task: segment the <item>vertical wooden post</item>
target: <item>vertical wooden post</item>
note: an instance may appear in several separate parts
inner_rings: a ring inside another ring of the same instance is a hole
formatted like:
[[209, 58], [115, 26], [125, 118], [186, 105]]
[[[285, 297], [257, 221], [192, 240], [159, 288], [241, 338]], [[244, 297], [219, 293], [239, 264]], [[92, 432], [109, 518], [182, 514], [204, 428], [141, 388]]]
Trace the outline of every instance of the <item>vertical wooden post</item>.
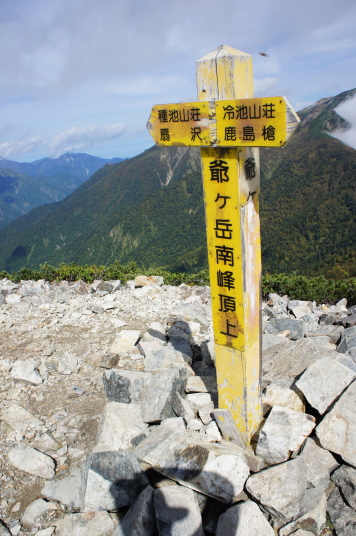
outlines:
[[[219, 408], [229, 410], [244, 439], [248, 443], [261, 421], [261, 297], [261, 266], [259, 204], [259, 150], [255, 148], [211, 148], [201, 148], [210, 278], [212, 297], [215, 350], [219, 401]], [[197, 61], [197, 86], [199, 100], [206, 101], [249, 98], [253, 98], [252, 56], [223, 45]], [[211, 105], [210, 128], [214, 133], [214, 107]]]

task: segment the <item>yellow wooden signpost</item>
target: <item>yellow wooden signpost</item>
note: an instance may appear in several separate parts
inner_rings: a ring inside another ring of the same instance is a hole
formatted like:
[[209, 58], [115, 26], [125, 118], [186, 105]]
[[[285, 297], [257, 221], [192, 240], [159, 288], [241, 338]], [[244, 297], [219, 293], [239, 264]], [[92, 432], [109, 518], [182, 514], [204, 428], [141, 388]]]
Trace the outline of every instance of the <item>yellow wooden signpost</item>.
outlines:
[[252, 57], [228, 46], [223, 45], [197, 61], [197, 85], [199, 102], [179, 104], [157, 105], [153, 107], [147, 126], [157, 145], [201, 146], [201, 151], [212, 306], [219, 405], [220, 409], [228, 409], [245, 442], [249, 442], [262, 420], [261, 395], [261, 262], [259, 208], [260, 177], [259, 146], [280, 147], [289, 139], [300, 120], [284, 97], [253, 98]]

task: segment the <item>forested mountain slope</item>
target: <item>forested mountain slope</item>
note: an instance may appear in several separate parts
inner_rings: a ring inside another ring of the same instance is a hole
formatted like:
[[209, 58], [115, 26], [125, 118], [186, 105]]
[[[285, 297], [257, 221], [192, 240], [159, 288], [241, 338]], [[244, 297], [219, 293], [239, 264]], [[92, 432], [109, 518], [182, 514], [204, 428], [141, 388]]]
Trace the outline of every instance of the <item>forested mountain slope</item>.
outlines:
[[[196, 270], [207, 266], [205, 238], [205, 228], [199, 150], [192, 148], [160, 148], [154, 147], [137, 156], [116, 165], [107, 165], [61, 202], [41, 207], [18, 219], [0, 231], [0, 269], [17, 270], [24, 265], [33, 268], [46, 261], [55, 265], [61, 262], [92, 263], [107, 264], [119, 259], [123, 263], [133, 260], [146, 266], [164, 266], [174, 270]], [[288, 145], [282, 149], [261, 150], [262, 177], [261, 204], [263, 266], [265, 271], [296, 271], [307, 274], [326, 273], [338, 265], [355, 274], [356, 226], [356, 151], [326, 133], [337, 127], [348, 128], [347, 123], [333, 110], [339, 103], [355, 95], [355, 89], [331, 98], [324, 99], [300, 112], [301, 124]]]

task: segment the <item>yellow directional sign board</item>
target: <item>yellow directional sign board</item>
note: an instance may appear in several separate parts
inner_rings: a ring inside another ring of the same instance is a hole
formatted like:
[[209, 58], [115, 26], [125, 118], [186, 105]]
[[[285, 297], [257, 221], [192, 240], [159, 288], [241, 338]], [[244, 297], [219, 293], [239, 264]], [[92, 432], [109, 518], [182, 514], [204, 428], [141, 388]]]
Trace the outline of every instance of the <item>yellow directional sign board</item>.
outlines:
[[209, 115], [208, 117], [209, 108], [208, 103], [196, 102], [190, 103], [155, 105], [152, 109], [151, 114], [148, 122], [147, 127], [156, 143], [159, 146], [210, 146]]
[[217, 146], [255, 146], [280, 147], [284, 145], [287, 139], [287, 101], [282, 97], [270, 97], [266, 98], [262, 98], [231, 100], [216, 101]]
[[158, 146], [189, 146], [212, 147], [236, 147], [240, 146], [267, 147], [281, 147], [286, 143], [298, 124], [299, 119], [292, 108], [284, 97], [269, 97], [263, 98], [224, 100], [218, 101], [155, 105], [152, 109], [147, 127]]

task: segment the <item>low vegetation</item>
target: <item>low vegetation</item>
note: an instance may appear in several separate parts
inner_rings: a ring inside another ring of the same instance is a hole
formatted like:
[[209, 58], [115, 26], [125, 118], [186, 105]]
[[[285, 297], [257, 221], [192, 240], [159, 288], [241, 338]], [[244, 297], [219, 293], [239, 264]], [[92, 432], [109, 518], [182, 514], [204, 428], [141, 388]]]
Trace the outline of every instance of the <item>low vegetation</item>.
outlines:
[[[158, 275], [163, 277], [165, 284], [176, 285], [182, 284], [203, 286], [209, 284], [209, 273], [206, 269], [195, 274], [181, 273], [173, 273], [161, 268], [144, 269], [133, 262], [123, 266], [119, 261], [108, 266], [98, 265], [88, 265], [80, 266], [73, 263], [67, 264], [62, 263], [57, 268], [45, 263], [36, 270], [24, 268], [10, 274], [5, 271], [0, 271], [0, 278], [8, 278], [15, 282], [23, 280], [34, 280], [45, 279], [49, 281], [60, 281], [64, 280], [71, 281], [82, 280], [91, 284], [95, 279], [112, 280], [120, 280], [123, 284], [139, 275]], [[292, 299], [308, 300], [320, 303], [335, 303], [342, 298], [347, 298], [349, 306], [356, 303], [356, 278], [348, 276], [346, 272], [339, 273], [337, 279], [327, 279], [322, 275], [311, 277], [294, 274], [271, 274], [267, 273], [262, 276], [262, 295], [265, 300], [269, 293], [275, 292], [281, 295], [287, 295]]]

